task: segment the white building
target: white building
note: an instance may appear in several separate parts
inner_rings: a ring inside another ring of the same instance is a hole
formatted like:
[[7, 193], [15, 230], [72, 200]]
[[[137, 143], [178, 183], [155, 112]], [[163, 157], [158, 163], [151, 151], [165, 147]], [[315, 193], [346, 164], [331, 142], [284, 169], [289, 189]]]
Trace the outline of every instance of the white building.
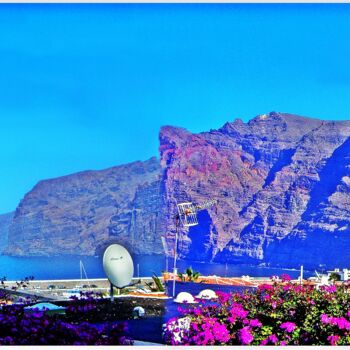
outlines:
[[340, 277], [340, 281], [348, 281], [346, 280], [350, 279], [350, 270], [348, 269], [343, 269], [342, 271], [338, 268], [337, 268], [332, 271], [327, 271], [328, 275], [328, 279], [332, 273], [335, 273], [339, 275]]

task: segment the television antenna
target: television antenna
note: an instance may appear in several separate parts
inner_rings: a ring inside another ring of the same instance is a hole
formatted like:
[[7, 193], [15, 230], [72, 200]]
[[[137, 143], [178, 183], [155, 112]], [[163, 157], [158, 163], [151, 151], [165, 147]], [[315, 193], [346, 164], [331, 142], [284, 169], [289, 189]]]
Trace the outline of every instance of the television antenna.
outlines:
[[175, 217], [175, 223], [176, 227], [175, 238], [174, 257], [173, 276], [173, 297], [175, 297], [176, 271], [177, 272], [176, 268], [177, 256], [178, 237], [178, 233], [180, 222], [183, 227], [188, 227], [198, 225], [198, 221], [197, 214], [199, 211], [204, 210], [216, 204], [218, 202], [215, 200], [208, 200], [201, 204], [194, 204], [191, 202], [185, 202], [177, 204], [177, 214]]

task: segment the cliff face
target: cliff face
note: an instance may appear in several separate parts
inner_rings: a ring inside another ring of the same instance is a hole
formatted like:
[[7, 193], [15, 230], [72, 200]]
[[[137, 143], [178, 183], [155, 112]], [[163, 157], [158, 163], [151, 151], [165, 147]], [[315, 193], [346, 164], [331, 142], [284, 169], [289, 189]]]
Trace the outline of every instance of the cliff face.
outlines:
[[162, 228], [162, 214], [159, 210], [162, 199], [160, 188], [160, 169], [159, 162], [156, 157], [144, 162], [137, 162], [100, 171], [87, 171], [59, 178], [39, 182], [24, 198], [17, 208], [9, 232], [9, 245], [5, 253], [12, 255], [50, 255], [65, 254], [92, 255], [100, 253], [109, 243], [120, 243], [129, 248], [132, 253], [159, 254], [163, 251], [159, 233]]
[[14, 213], [13, 212], [5, 214], [1, 215], [0, 216], [0, 253], [4, 250], [7, 245], [8, 239], [8, 237], [9, 227], [12, 221]]
[[350, 246], [350, 219], [348, 205], [350, 201], [350, 122], [329, 122], [274, 112], [267, 115], [258, 116], [246, 124], [239, 120], [226, 124], [220, 129], [194, 135], [180, 128], [163, 127], [160, 134], [161, 164], [164, 170], [165, 193], [169, 211], [167, 224], [170, 246], [173, 242], [175, 229], [174, 222], [170, 218], [176, 211], [175, 202], [188, 201], [200, 203], [208, 199], [217, 199], [217, 205], [199, 213], [200, 225], [187, 229], [181, 229], [180, 256], [202, 260], [222, 262], [263, 263], [285, 266], [296, 267], [302, 264], [311, 268], [323, 263], [329, 266], [349, 266], [350, 260], [342, 251]]
[[350, 122], [321, 121], [288, 114], [272, 113], [254, 118], [246, 124], [237, 119], [217, 130], [195, 134], [180, 128], [162, 127], [160, 134], [160, 163], [154, 158], [145, 162], [137, 162], [101, 171], [88, 171], [41, 182], [25, 196], [16, 210], [9, 232], [9, 245], [6, 252], [13, 255], [99, 254], [110, 242], [122, 243], [134, 253], [163, 254], [161, 235], [166, 237], [169, 254], [174, 250], [176, 203], [188, 201], [199, 203], [216, 198], [216, 205], [198, 213], [199, 226], [180, 228], [179, 251], [180, 257], [192, 260], [264, 264], [291, 267], [305, 266], [312, 269], [321, 264], [331, 267], [349, 267], [350, 259], [346, 253], [350, 242]]

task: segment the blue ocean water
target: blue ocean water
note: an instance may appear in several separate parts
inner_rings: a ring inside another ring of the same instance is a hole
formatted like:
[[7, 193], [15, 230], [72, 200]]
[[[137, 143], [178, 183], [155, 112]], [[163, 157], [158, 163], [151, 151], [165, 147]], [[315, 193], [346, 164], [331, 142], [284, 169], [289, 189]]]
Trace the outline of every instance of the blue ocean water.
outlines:
[[[53, 257], [13, 257], [0, 255], [0, 277], [4, 276], [9, 280], [19, 280], [28, 276], [34, 276], [34, 280], [53, 279], [80, 279], [80, 261], [83, 262], [88, 278], [106, 278], [102, 265], [102, 257], [59, 256]], [[203, 263], [180, 260], [177, 263], [178, 270], [183, 271], [190, 266], [196, 271], [198, 271], [203, 275], [238, 276], [247, 275], [259, 277], [268, 277], [272, 275], [279, 275], [285, 272], [294, 278], [299, 277], [299, 271], [276, 268], [269, 268], [246, 265], [230, 265], [207, 263]], [[161, 255], [138, 255], [133, 257], [134, 263], [134, 276], [139, 277], [150, 276], [154, 273], [160, 275], [162, 271], [166, 271], [166, 259]], [[168, 265], [170, 270], [172, 270], [173, 260], [169, 258]], [[314, 274], [305, 270], [304, 276], [308, 277]]]

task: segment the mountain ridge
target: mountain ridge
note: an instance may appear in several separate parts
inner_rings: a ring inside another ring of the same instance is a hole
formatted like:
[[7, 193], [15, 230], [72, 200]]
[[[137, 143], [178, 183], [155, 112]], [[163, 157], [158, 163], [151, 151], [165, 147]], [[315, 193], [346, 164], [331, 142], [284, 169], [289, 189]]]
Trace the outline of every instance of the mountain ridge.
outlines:
[[[326, 161], [350, 136], [350, 121], [323, 121], [273, 112], [269, 114], [257, 116], [246, 124], [238, 120], [226, 124], [218, 131], [197, 134], [191, 139], [188, 135], [179, 148], [171, 148], [161, 145], [161, 165], [167, 164], [168, 201], [173, 202], [180, 196], [185, 201], [204, 201], [208, 196], [218, 199], [218, 209], [208, 211], [211, 221], [208, 227], [203, 227], [207, 232], [208, 239], [197, 250], [202, 253], [202, 259], [220, 262], [267, 263], [284, 266], [287, 262], [296, 266], [298, 261], [278, 259], [279, 251], [275, 249], [273, 254], [267, 252], [272, 241], [281, 239], [290, 233], [300, 218], [309, 199], [309, 191], [318, 180], [318, 174]], [[185, 257], [191, 248], [191, 229], [185, 235], [182, 256]], [[160, 137], [161, 143], [172, 142], [169, 128], [165, 138]], [[343, 266], [349, 260], [338, 258], [338, 263]], [[174, 226], [170, 223], [169, 230], [174, 233]], [[265, 251], [269, 258], [268, 262], [264, 260]], [[211, 145], [205, 148], [201, 147], [201, 143]]]
[[[98, 253], [112, 238], [130, 246], [133, 251], [140, 252], [145, 246], [147, 252], [163, 253], [161, 237], [165, 238], [169, 253], [173, 251], [176, 227], [173, 219], [176, 214], [176, 203], [183, 201], [203, 202], [208, 199], [217, 199], [217, 205], [199, 213], [199, 226], [181, 230], [179, 252], [180, 258], [204, 261], [263, 264], [297, 268], [303, 258], [305, 267], [313, 268], [324, 263], [332, 267], [345, 266], [350, 262], [341, 252], [342, 248], [336, 242], [350, 246], [350, 223], [347, 206], [350, 201], [350, 162], [347, 155], [350, 151], [350, 121], [329, 121], [293, 115], [288, 113], [271, 112], [257, 116], [245, 123], [239, 119], [226, 123], [218, 129], [194, 134], [181, 127], [163, 126], [159, 134], [159, 161], [155, 158], [145, 162], [137, 162], [98, 171], [86, 171], [37, 184], [18, 206], [10, 231], [8, 254], [21, 255], [28, 239], [33, 242], [41, 235], [41, 240], [45, 241], [44, 227], [51, 229], [55, 228], [54, 220], [47, 225], [44, 208], [49, 197], [49, 187], [59, 183], [52, 196], [63, 203], [65, 196], [77, 206], [83, 204], [83, 214], [67, 215], [67, 233], [79, 239], [89, 256]], [[33, 243], [30, 250], [34, 254], [53, 254], [54, 250], [44, 244], [40, 249]], [[334, 258], [324, 258], [319, 252], [327, 246], [331, 246]], [[86, 222], [78, 235], [73, 229], [83, 217]], [[57, 240], [64, 245], [65, 233], [56, 230]], [[125, 197], [119, 196], [120, 187], [111, 185], [111, 178], [120, 183]], [[18, 244], [18, 239], [24, 232], [29, 227], [30, 234]], [[74, 180], [83, 178], [86, 183], [82, 190]], [[95, 222], [91, 225], [97, 229], [88, 235], [89, 219]], [[70, 241], [69, 252], [76, 248], [81, 253], [85, 252]], [[96, 202], [90, 200], [89, 189], [99, 198]], [[125, 202], [120, 209], [115, 201], [117, 197]], [[126, 178], [131, 176], [133, 185], [129, 190]], [[72, 192], [62, 190], [64, 182]], [[108, 192], [111, 198], [103, 195], [103, 191]], [[28, 220], [30, 216], [36, 216], [35, 220]], [[322, 191], [323, 197], [317, 197]], [[55, 209], [51, 202], [51, 211]], [[98, 225], [99, 220], [105, 224]]]

